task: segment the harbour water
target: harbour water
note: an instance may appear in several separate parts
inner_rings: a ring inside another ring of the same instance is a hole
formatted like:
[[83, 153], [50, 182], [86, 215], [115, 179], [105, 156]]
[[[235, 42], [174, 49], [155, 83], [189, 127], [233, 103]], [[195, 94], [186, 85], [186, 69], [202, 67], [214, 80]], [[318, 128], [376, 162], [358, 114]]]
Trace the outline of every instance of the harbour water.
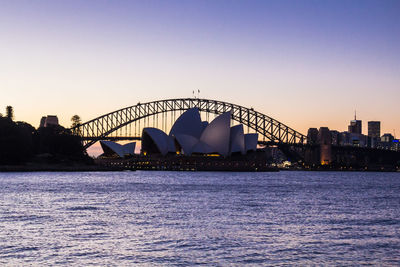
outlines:
[[86, 172], [0, 173], [0, 266], [53, 266], [57, 265], [80, 266], [192, 266], [197, 264], [218, 266], [235, 265], [267, 266], [292, 265], [376, 265], [393, 266], [400, 265], [400, 173], [344, 172], [294, 172], [260, 173], [206, 172]]

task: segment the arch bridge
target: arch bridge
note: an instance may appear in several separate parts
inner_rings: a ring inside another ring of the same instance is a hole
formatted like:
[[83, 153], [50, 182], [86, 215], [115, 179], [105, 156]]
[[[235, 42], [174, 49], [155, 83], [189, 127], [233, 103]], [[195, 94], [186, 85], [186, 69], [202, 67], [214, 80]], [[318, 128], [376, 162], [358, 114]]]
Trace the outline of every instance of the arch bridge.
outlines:
[[167, 127], [168, 120], [166, 116], [167, 113], [172, 113], [171, 124], [175, 121], [175, 112], [182, 112], [194, 107], [207, 114], [221, 114], [231, 110], [231, 119], [244, 125], [258, 133], [263, 140], [258, 141], [263, 144], [288, 144], [293, 145], [306, 143], [306, 136], [298, 132], [284, 124], [266, 115], [256, 111], [252, 108], [248, 108], [238, 105], [221, 101], [195, 98], [181, 98], [177, 99], [160, 100], [144, 103], [139, 103], [135, 105], [111, 112], [81, 124], [71, 129], [74, 134], [81, 136], [84, 142], [84, 148], [87, 148], [95, 143], [96, 141], [108, 139], [113, 140], [140, 140], [139, 135], [133, 136], [123, 135], [122, 130], [124, 127], [127, 134], [129, 125], [135, 124], [135, 130], [138, 122], [140, 127], [140, 121], [149, 122], [149, 117], [157, 118], [156, 123], [153, 119], [153, 126], [159, 126], [159, 120], [158, 116], [162, 115], [162, 128]]

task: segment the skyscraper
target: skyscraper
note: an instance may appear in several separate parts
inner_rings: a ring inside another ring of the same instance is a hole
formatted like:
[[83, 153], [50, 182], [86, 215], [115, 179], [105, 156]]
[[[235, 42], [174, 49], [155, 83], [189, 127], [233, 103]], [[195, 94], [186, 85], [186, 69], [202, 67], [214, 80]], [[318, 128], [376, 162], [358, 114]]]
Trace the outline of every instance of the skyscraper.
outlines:
[[362, 132], [362, 122], [361, 120], [357, 120], [356, 118], [356, 114], [355, 112], [355, 116], [354, 120], [352, 120], [350, 121], [350, 125], [348, 127], [348, 131], [351, 133], [361, 134]]
[[318, 140], [318, 129], [316, 128], [309, 128], [307, 135], [307, 140], [308, 144], [316, 144]]
[[332, 137], [328, 127], [320, 127], [318, 134], [318, 142], [320, 146], [320, 161], [321, 165], [327, 165], [331, 164], [332, 160]]
[[380, 121], [369, 121], [368, 124], [368, 136], [372, 138], [379, 138], [380, 136]]

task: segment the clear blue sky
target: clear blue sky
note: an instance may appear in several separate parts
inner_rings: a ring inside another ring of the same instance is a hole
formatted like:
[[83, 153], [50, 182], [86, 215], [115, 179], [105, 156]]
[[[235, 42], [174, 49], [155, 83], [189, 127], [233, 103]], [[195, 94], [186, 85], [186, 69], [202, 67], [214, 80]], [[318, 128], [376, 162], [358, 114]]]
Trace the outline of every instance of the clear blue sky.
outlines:
[[250, 107], [271, 116], [304, 133], [311, 127], [327, 126], [340, 131], [345, 131], [357, 108], [358, 118], [364, 120], [364, 133], [368, 120], [381, 120], [383, 133], [396, 131], [400, 137], [400, 1], [219, 1], [44, 1], [0, 1], [0, 112], [4, 113], [5, 106], [12, 105], [15, 110], [16, 119], [26, 121], [37, 127], [42, 115], [57, 114], [62, 124], [69, 127], [71, 115], [79, 114], [85, 121], [114, 110], [141, 102], [167, 98], [190, 97], [193, 89], [201, 89], [201, 97], [228, 101]]

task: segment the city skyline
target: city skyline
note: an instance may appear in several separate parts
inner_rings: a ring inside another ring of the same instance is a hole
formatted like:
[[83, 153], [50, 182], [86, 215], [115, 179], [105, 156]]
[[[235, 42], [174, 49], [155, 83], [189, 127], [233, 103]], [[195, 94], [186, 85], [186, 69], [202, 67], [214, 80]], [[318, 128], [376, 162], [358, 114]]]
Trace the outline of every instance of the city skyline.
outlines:
[[0, 20], [2, 24], [0, 32], [5, 41], [0, 47], [1, 94], [0, 106], [2, 114], [8, 104], [14, 107], [16, 120], [25, 121], [37, 127], [42, 116], [57, 115], [62, 126], [69, 127], [71, 117], [77, 113], [85, 121], [115, 110], [141, 102], [172, 98], [191, 97], [193, 90], [201, 90], [200, 97], [225, 101], [249, 107], [272, 117], [305, 134], [308, 128], [326, 126], [333, 130], [345, 131], [357, 108], [357, 119], [364, 121], [362, 132], [367, 134], [367, 121], [381, 121], [381, 133], [400, 133], [400, 108], [397, 103], [400, 95], [400, 20], [398, 16], [400, 5], [399, 1], [298, 1], [294, 2], [278, 1], [207, 1], [189, 2], [175, 1], [117, 2], [101, 1], [1, 1]]

